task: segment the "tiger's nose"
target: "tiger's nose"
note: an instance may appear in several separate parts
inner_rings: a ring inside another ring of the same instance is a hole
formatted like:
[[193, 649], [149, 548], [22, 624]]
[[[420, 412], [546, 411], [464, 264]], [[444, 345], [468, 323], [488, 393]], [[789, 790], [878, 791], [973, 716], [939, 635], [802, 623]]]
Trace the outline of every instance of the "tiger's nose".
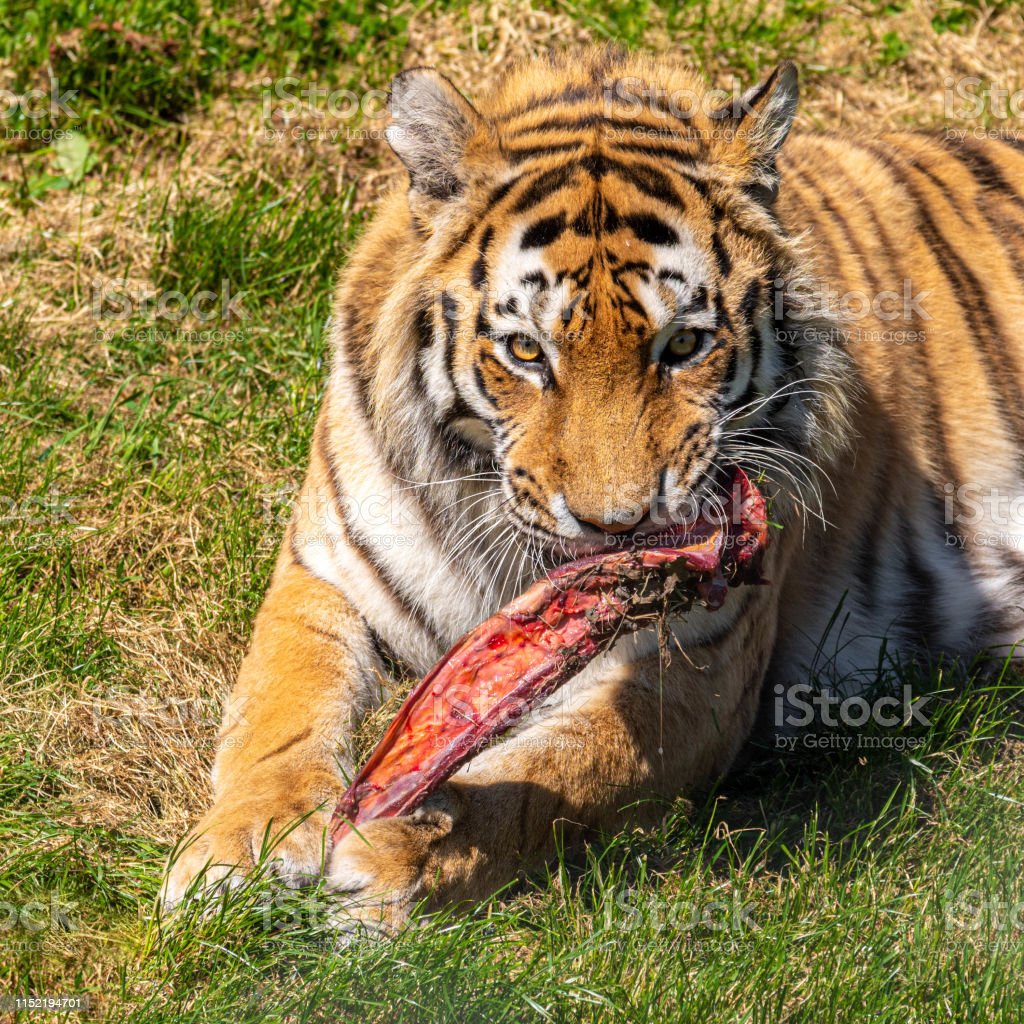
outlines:
[[579, 512], [570, 508], [570, 512], [580, 525], [615, 535], [630, 531], [647, 516], [650, 511], [649, 507], [641, 510], [633, 509], [610, 510], [604, 517], [591, 513]]

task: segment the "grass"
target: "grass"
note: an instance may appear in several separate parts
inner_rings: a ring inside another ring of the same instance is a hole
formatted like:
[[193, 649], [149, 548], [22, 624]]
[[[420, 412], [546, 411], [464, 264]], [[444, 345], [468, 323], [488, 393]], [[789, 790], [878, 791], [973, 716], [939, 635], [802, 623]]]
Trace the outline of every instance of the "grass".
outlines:
[[[56, 80], [76, 93], [72, 116], [0, 116], [0, 660], [0, 994], [88, 995], [94, 1016], [118, 1020], [644, 1021], [1019, 1020], [1024, 914], [1020, 910], [1024, 751], [1017, 732], [1021, 686], [1008, 674], [980, 677], [956, 694], [942, 673], [914, 685], [946, 692], [928, 727], [781, 757], [769, 751], [696, 807], [668, 807], [661, 827], [565, 854], [549, 871], [462, 918], [435, 918], [393, 942], [336, 948], [326, 893], [276, 893], [265, 883], [229, 897], [212, 917], [160, 919], [155, 901], [163, 857], [205, 802], [215, 726], [266, 583], [291, 491], [300, 480], [323, 378], [324, 332], [333, 275], [394, 172], [372, 118], [268, 111], [264, 81], [289, 75], [327, 90], [379, 90], [400, 65], [436, 61], [471, 93], [512, 57], [552, 43], [604, 38], [690, 54], [727, 85], [793, 56], [805, 71], [804, 127], [938, 125], [943, 76], [956, 72], [1019, 87], [1020, 7], [952, 3], [835, 5], [819, 0], [749, 5], [703, 0], [666, 11], [648, 0], [518, 0], [497, 10], [466, 2], [227, 4], [0, 1], [0, 86], [18, 95]], [[287, 133], [296, 122], [318, 130], [299, 141]], [[70, 128], [73, 145], [45, 135]]]
[[305, 0], [254, 8], [235, 2], [146, 3], [141, 0], [79, 0], [72, 2], [9, 0], [0, 9], [0, 55], [6, 58], [19, 81], [44, 82], [51, 75], [76, 93], [76, 115], [90, 129], [109, 135], [178, 122], [193, 108], [202, 106], [216, 93], [231, 87], [234, 75], [257, 72], [275, 77], [297, 73], [328, 74], [338, 82], [359, 81], [359, 68], [373, 59], [394, 70], [407, 34], [408, 15], [416, 8], [410, 3], [401, 11], [367, 7], [356, 0], [342, 0], [325, 13], [321, 5]]

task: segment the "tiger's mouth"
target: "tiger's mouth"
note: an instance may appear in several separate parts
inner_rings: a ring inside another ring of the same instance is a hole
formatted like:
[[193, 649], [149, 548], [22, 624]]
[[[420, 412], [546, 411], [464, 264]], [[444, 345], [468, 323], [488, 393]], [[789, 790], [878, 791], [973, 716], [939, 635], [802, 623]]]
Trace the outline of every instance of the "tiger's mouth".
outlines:
[[517, 526], [539, 543], [542, 557], [537, 560], [547, 570], [552, 570], [567, 562], [584, 557], [662, 546], [670, 546], [688, 533], [705, 524], [737, 527], [740, 523], [738, 510], [741, 506], [740, 481], [741, 472], [735, 465], [710, 470], [699, 480], [674, 513], [666, 509], [647, 515], [630, 529], [588, 538], [571, 538], [539, 530], [535, 526], [517, 518]]

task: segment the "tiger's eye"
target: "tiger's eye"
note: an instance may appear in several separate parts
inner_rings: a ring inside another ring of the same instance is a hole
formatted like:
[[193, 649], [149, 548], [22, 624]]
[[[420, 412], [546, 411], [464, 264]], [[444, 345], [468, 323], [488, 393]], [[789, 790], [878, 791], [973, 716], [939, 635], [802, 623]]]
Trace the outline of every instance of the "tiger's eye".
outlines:
[[692, 355], [698, 346], [699, 340], [697, 332], [690, 330], [685, 330], [677, 333], [670, 339], [667, 346], [671, 357], [684, 358]]
[[542, 357], [542, 351], [538, 342], [532, 338], [525, 336], [516, 336], [509, 341], [509, 350], [514, 358], [522, 362], [536, 362]]

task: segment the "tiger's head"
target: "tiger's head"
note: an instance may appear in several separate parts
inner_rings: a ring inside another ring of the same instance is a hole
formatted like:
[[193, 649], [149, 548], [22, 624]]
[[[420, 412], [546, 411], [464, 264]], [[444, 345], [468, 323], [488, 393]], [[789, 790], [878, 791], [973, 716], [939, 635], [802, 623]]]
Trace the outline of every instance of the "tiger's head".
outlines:
[[794, 478], [803, 468], [779, 453], [806, 442], [816, 366], [805, 349], [778, 330], [777, 288], [796, 273], [799, 253], [776, 219], [777, 155], [794, 120], [798, 80], [792, 64], [782, 64], [760, 85], [732, 99], [710, 97], [694, 73], [674, 64], [600, 50], [519, 67], [475, 107], [441, 74], [425, 67], [404, 72], [393, 83], [388, 141], [409, 172], [407, 229], [414, 237], [407, 295], [420, 311], [415, 371], [443, 435], [468, 459], [499, 474], [504, 514], [543, 546], [579, 554], [615, 542], [613, 534], [653, 532], [690, 517], [712, 496], [726, 464], [747, 460], [753, 473], [770, 468]]

